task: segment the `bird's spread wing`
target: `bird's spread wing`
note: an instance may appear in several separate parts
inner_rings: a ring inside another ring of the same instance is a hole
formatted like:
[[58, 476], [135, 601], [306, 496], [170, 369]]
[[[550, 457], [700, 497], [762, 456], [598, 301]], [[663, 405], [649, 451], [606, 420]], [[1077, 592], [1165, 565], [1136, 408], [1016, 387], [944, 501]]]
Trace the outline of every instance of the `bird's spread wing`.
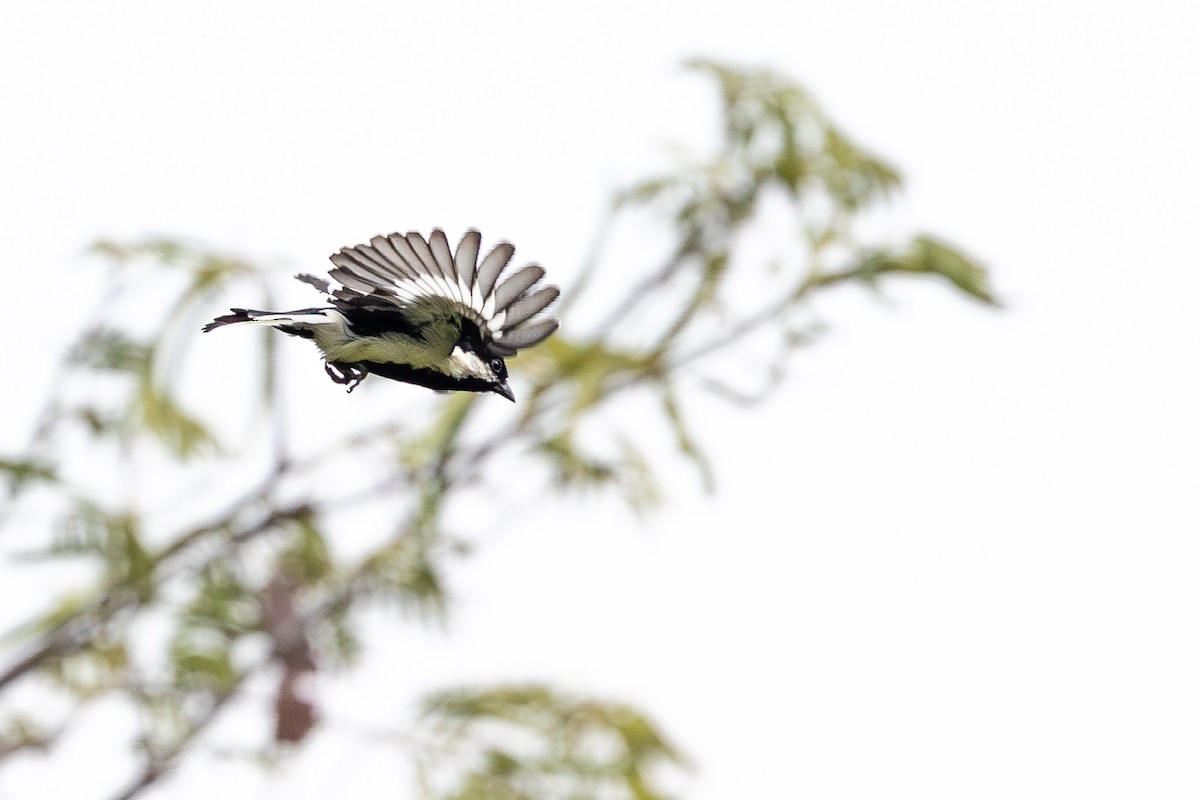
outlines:
[[327, 292], [339, 303], [386, 312], [399, 310], [411, 324], [441, 327], [468, 320], [478, 327], [484, 343], [496, 356], [510, 356], [545, 339], [559, 326], [555, 319], [532, 319], [560, 294], [556, 287], [533, 288], [545, 273], [540, 266], [530, 264], [499, 281], [515, 250], [506, 241], [498, 244], [479, 261], [480, 233], [474, 230], [467, 231], [452, 254], [445, 232], [435, 228], [427, 241], [417, 232], [374, 237], [369, 243], [343, 249], [331, 256], [334, 267], [329, 273], [341, 286], [330, 291], [324, 281], [306, 276], [302, 279]]

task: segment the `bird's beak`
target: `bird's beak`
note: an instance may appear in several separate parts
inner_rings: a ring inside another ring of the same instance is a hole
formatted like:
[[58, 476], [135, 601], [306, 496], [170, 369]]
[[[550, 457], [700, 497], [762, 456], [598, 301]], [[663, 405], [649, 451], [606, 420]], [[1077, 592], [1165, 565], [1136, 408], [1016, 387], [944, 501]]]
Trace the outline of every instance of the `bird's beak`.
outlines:
[[513, 402], [515, 402], [515, 396], [508, 384], [507, 381], [502, 381], [492, 386], [492, 391], [504, 397]]

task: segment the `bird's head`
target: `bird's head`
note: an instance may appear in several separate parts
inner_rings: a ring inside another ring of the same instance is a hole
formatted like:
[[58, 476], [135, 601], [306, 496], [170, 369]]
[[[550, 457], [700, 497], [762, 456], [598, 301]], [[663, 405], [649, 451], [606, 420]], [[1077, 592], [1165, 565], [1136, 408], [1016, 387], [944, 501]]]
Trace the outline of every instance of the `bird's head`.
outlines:
[[465, 347], [460, 343], [452, 349], [449, 359], [449, 373], [463, 384], [463, 388], [475, 391], [490, 391], [515, 402], [515, 396], [508, 384], [508, 371], [504, 359], [486, 352], [478, 352], [469, 345]]

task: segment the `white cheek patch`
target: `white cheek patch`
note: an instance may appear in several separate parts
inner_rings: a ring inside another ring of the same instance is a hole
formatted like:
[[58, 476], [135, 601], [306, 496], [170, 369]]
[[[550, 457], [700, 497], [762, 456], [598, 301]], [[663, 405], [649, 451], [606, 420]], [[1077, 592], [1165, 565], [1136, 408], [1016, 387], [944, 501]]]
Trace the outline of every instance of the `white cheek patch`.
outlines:
[[459, 377], [470, 377], [491, 380], [495, 379], [488, 365], [475, 353], [456, 346], [451, 352], [449, 359], [452, 373]]

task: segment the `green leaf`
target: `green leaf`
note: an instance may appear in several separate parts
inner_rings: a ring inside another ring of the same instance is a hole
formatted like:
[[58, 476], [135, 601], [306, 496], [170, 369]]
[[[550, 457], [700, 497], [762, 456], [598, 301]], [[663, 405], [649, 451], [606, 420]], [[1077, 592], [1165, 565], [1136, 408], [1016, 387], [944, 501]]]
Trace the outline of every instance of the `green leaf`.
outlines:
[[201, 690], [219, 695], [232, 689], [240, 677], [233, 658], [235, 643], [261, 629], [259, 596], [242, 578], [231, 563], [216, 560], [201, 570], [193, 598], [178, 611], [175, 631], [170, 643], [169, 656], [175, 686], [184, 691]]
[[876, 201], [885, 199], [898, 189], [901, 181], [898, 171], [889, 164], [852, 143], [844, 133], [831, 125], [825, 128], [824, 154], [818, 174], [824, 186], [838, 205], [849, 211], [857, 211]]
[[30, 716], [23, 714], [17, 714], [6, 719], [0, 727], [0, 762], [8, 756], [21, 751], [30, 750], [46, 752], [57, 737], [45, 725], [36, 721]]
[[141, 542], [141, 519], [132, 511], [116, 512], [107, 510], [89, 498], [74, 498], [71, 508], [58, 524], [50, 545], [43, 550], [27, 554], [29, 558], [93, 557], [101, 562], [104, 572], [103, 582], [106, 589], [124, 588], [129, 590], [142, 602], [150, 601], [156, 591], [155, 558]]
[[292, 538], [288, 547], [282, 551], [279, 557], [280, 568], [305, 586], [311, 586], [327, 582], [336, 575], [336, 567], [323, 532], [317, 525], [312, 515], [302, 515], [296, 519], [291, 531]]
[[562, 488], [581, 488], [605, 486], [615, 481], [617, 476], [617, 468], [611, 463], [588, 457], [577, 448], [569, 432], [564, 431], [539, 443], [537, 451], [549, 459], [554, 468], [553, 479], [556, 485]]
[[233, 663], [231, 650], [226, 642], [220, 639], [207, 639], [193, 632], [188, 635], [178, 637], [172, 642], [170, 655], [172, 666], [172, 673], [175, 686], [184, 691], [202, 690], [218, 695], [229, 691], [237, 684], [240, 675]]
[[152, 353], [152, 347], [146, 343], [137, 341], [124, 332], [107, 327], [101, 326], [83, 333], [68, 355], [67, 364], [94, 370], [122, 372], [137, 375], [145, 375], [149, 369]]
[[417, 530], [422, 523], [414, 521], [392, 540], [365, 557], [354, 574], [353, 583], [360, 592], [397, 603], [403, 610], [414, 612], [424, 619], [439, 620], [444, 617], [447, 601], [447, 595], [443, 577], [432, 557], [430, 531]]
[[594, 407], [604, 398], [606, 390], [613, 384], [660, 372], [663, 367], [661, 356], [617, 347], [603, 341], [577, 342], [560, 335], [547, 340], [538, 350], [538, 356], [548, 364], [543, 381], [560, 389], [569, 389], [573, 396], [569, 413], [574, 417]]
[[904, 271], [938, 275], [946, 279], [964, 293], [984, 303], [996, 306], [1001, 305], [988, 285], [988, 273], [984, 266], [961, 251], [944, 242], [927, 235], [915, 237], [908, 252], [900, 258], [899, 265]]
[[662, 499], [652, 472], [640, 450], [629, 440], [620, 436], [614, 438], [620, 455], [604, 459], [587, 453], [576, 443], [572, 430], [563, 430], [537, 443], [535, 451], [547, 459], [552, 469], [551, 480], [558, 488], [583, 491], [614, 488], [634, 511], [642, 512], [658, 504]]
[[993, 306], [1000, 305], [988, 285], [988, 275], [985, 267], [964, 253], [940, 241], [927, 236], [917, 236], [905, 247], [888, 249], [868, 249], [849, 268], [810, 278], [810, 285], [829, 286], [854, 279], [874, 286], [882, 275], [935, 275], [943, 278], [970, 297]]
[[472, 393], [460, 392], [450, 396], [440, 408], [437, 418], [426, 433], [402, 444], [400, 452], [400, 460], [409, 470], [415, 470], [432, 465], [436, 466], [444, 462], [454, 450], [455, 443], [461, 434], [468, 418], [478, 401], [479, 395]]
[[208, 565], [201, 571], [193, 598], [181, 610], [179, 616], [179, 629], [182, 636], [195, 633], [211, 640], [214, 635], [227, 643], [257, 630], [259, 626], [259, 606], [256, 593], [245, 582], [230, 563], [218, 561]]
[[616, 800], [664, 800], [668, 795], [658, 786], [664, 768], [686, 769], [688, 761], [648, 717], [629, 706], [561, 693], [543, 685], [512, 685], [487, 688], [464, 688], [436, 693], [424, 699], [422, 717], [429, 731], [426, 773], [440, 775], [442, 785], [433, 797], [461, 798], [485, 796], [547, 798], [609, 798]]
[[335, 608], [321, 618], [319, 626], [327, 646], [326, 654], [332, 658], [328, 666], [334, 668], [347, 668], [357, 663], [363, 652], [363, 645], [356, 627], [356, 620], [352, 618], [349, 608], [343, 605]]
[[56, 469], [48, 463], [33, 457], [16, 458], [0, 457], [0, 473], [4, 474], [7, 480], [10, 492], [16, 493], [25, 488], [35, 483], [57, 483], [59, 479]]
[[202, 454], [215, 452], [217, 448], [216, 440], [204, 424], [181, 408], [169, 392], [157, 386], [149, 379], [141, 383], [134, 408], [141, 427], [167, 448], [171, 453], [184, 460]]
[[65, 655], [61, 659], [46, 661], [43, 670], [53, 681], [82, 700], [90, 699], [120, 688], [124, 682], [130, 663], [129, 655], [125, 643], [101, 633], [87, 641], [83, 647]]

